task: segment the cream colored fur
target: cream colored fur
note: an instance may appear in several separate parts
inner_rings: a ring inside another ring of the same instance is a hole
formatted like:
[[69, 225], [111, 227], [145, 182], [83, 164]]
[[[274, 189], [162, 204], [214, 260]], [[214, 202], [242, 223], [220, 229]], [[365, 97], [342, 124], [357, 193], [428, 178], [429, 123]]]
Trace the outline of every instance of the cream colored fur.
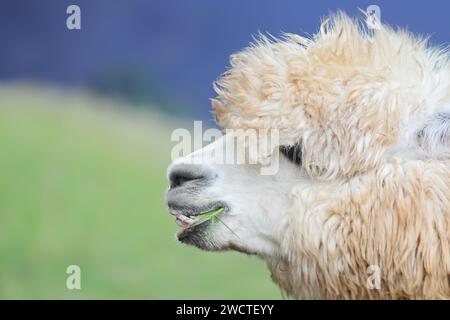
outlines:
[[[233, 249], [258, 255], [267, 261], [274, 281], [293, 298], [347, 299], [450, 298], [450, 158], [447, 146], [433, 147], [434, 153], [418, 139], [418, 134], [436, 113], [450, 110], [450, 68], [447, 54], [440, 50], [428, 48], [425, 40], [402, 31], [383, 26], [379, 30], [365, 31], [359, 23], [341, 13], [326, 19], [316, 35], [309, 39], [294, 35], [272, 40], [264, 38], [231, 57], [231, 67], [219, 80], [216, 86], [218, 96], [212, 101], [219, 126], [224, 128], [247, 129], [271, 128], [280, 130], [282, 146], [301, 142], [303, 155], [301, 168], [284, 159], [280, 164], [280, 172], [273, 176], [263, 177], [250, 167], [218, 166], [211, 164], [220, 179], [199, 197], [199, 201], [222, 200], [230, 204], [232, 210], [223, 219], [240, 237], [235, 237], [221, 226], [214, 230], [212, 243], [215, 249]], [[367, 287], [368, 266], [379, 266], [381, 278], [380, 290]]]
[[[438, 50], [428, 48], [425, 40], [385, 26], [369, 35], [354, 21], [340, 13], [325, 21], [320, 30], [311, 40], [292, 34], [281, 40], [262, 39], [247, 49], [232, 56], [230, 70], [219, 80], [217, 88], [218, 96], [213, 103], [219, 125], [225, 128], [274, 128], [282, 130], [282, 144], [303, 143], [303, 169], [310, 178], [336, 182], [311, 188], [294, 190], [295, 211], [290, 215], [289, 229], [281, 242], [286, 258], [281, 261], [269, 261], [274, 280], [286, 291], [296, 297], [317, 298], [450, 298], [450, 162], [446, 160], [403, 158], [401, 150], [411, 148], [414, 156], [414, 135], [418, 119], [425, 119], [450, 102], [450, 70], [447, 54]], [[365, 271], [369, 265], [379, 265], [383, 277], [382, 290], [369, 290], [364, 284], [368, 276]], [[310, 228], [309, 218], [320, 225], [320, 235]]]

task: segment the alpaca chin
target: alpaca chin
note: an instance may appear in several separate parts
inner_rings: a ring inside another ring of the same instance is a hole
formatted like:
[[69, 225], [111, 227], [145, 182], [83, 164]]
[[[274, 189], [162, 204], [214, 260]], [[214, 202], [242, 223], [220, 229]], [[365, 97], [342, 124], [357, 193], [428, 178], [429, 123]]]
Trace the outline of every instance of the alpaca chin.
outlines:
[[208, 230], [210, 226], [210, 222], [206, 220], [206, 222], [190, 228], [184, 229], [177, 233], [177, 239], [182, 243], [189, 245], [194, 246], [202, 250], [211, 251], [217, 251], [221, 249], [214, 243], [213, 239], [210, 239], [208, 235]]

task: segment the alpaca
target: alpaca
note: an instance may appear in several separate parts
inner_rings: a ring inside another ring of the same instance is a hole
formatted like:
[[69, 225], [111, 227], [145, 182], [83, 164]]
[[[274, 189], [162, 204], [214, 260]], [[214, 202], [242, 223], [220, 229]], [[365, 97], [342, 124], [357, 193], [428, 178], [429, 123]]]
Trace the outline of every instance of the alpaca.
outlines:
[[[323, 22], [317, 34], [310, 38], [287, 34], [280, 39], [262, 37], [246, 49], [230, 57], [231, 66], [214, 85], [217, 95], [212, 104], [218, 125], [225, 129], [273, 129], [279, 131], [279, 142], [265, 154], [258, 154], [258, 165], [232, 165], [209, 162], [205, 156], [222, 148], [234, 135], [227, 134], [206, 147], [173, 162], [168, 169], [170, 184], [166, 197], [169, 208], [182, 228], [177, 235], [179, 241], [206, 250], [233, 250], [258, 256], [266, 262], [272, 274], [272, 279], [290, 297], [302, 299], [450, 299], [450, 63], [446, 51], [428, 47], [426, 39], [383, 25], [376, 30], [364, 30], [362, 24], [342, 13], [331, 15]], [[265, 157], [274, 157], [279, 152], [279, 170], [273, 175], [261, 175], [257, 169]], [[211, 219], [198, 224], [199, 213], [219, 209], [222, 223], [212, 224]]]

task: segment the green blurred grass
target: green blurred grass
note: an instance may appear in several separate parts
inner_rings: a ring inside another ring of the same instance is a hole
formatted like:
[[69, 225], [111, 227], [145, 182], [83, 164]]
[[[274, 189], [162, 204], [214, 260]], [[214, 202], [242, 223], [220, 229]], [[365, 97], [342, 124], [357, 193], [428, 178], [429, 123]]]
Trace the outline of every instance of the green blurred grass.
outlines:
[[[169, 160], [171, 142], [168, 122], [163, 123], [148, 113], [125, 111], [111, 103], [81, 93], [70, 94], [27, 87], [8, 87], [0, 89], [0, 299], [108, 299], [209, 299], [280, 298], [280, 293], [271, 280], [265, 264], [256, 258], [234, 253], [208, 253], [177, 244], [174, 237], [177, 227], [164, 206], [163, 195], [166, 188], [165, 170]], [[72, 264], [81, 266], [82, 290], [67, 290], [65, 286], [67, 276], [66, 267]]]

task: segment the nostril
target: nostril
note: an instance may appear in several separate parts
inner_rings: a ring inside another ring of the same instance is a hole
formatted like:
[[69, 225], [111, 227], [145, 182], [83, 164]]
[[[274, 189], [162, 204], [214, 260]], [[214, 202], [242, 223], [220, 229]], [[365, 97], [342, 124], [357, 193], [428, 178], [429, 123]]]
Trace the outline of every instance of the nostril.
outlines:
[[188, 182], [206, 180], [208, 176], [208, 172], [205, 168], [201, 166], [189, 165], [180, 165], [173, 167], [169, 174], [170, 188], [174, 188], [179, 187], [184, 185]]
[[170, 187], [173, 188], [178, 187], [183, 185], [187, 182], [195, 180], [199, 180], [205, 178], [202, 176], [194, 176], [190, 175], [190, 173], [183, 172], [179, 172], [175, 175], [171, 176], [170, 181]]
[[180, 176], [174, 176], [174, 177], [170, 179], [170, 188], [174, 188], [183, 185], [185, 181], [189, 181], [184, 177]]

